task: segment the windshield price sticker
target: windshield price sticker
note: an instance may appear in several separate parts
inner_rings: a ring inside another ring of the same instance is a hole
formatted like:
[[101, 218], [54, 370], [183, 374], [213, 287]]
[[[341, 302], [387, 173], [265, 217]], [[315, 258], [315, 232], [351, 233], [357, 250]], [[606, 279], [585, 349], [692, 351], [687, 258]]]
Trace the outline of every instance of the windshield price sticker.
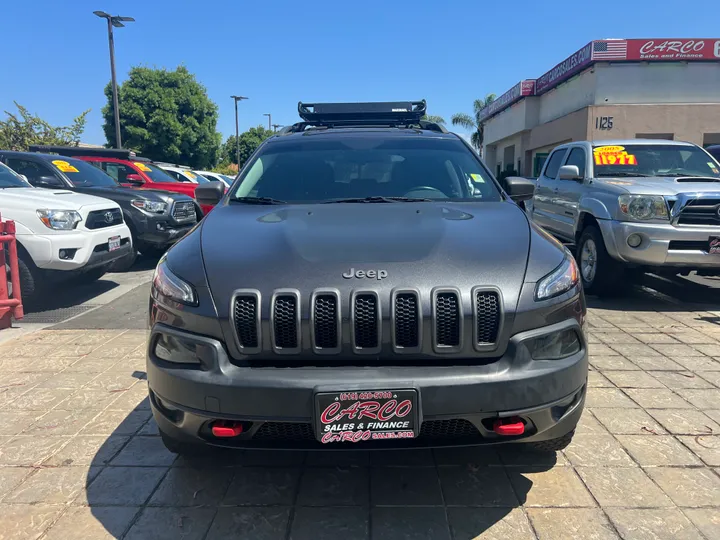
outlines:
[[194, 179], [196, 178], [196, 175], [188, 171], [185, 172], [185, 173], [189, 178]]
[[69, 164], [68, 162], [60, 160], [55, 160], [51, 162], [60, 170], [60, 171], [65, 173], [72, 172], [79, 172], [77, 168]]
[[597, 147], [593, 149], [594, 161], [596, 165], [637, 165], [637, 161], [636, 156], [632, 154], [628, 154], [623, 146], [605, 146], [603, 147]]
[[318, 416], [316, 426], [317, 436], [321, 443], [326, 444], [330, 443], [371, 441], [399, 439], [411, 439], [417, 436], [417, 393], [413, 390], [344, 392], [316, 394]]
[[149, 172], [152, 170], [144, 164], [140, 162], [134, 162], [133, 164], [140, 170], [144, 172]]

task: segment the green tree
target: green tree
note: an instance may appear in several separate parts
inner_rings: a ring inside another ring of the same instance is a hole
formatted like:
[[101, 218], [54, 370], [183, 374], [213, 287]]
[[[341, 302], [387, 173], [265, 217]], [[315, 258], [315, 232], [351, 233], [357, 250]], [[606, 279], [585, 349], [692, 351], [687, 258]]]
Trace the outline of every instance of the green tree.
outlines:
[[[240, 134], [240, 160], [239, 167], [241, 167], [264, 140], [265, 140], [276, 133], [265, 128], [261, 124], [245, 132]], [[236, 139], [235, 135], [231, 135], [227, 140], [223, 146], [222, 156], [224, 162], [233, 163], [237, 163], [237, 158]]]
[[484, 126], [480, 119], [480, 113], [484, 108], [492, 103], [496, 98], [496, 94], [489, 94], [483, 99], [476, 99], [473, 104], [473, 115], [462, 113], [457, 113], [452, 116], [451, 121], [453, 125], [463, 127], [469, 130], [473, 130], [471, 137], [471, 142], [480, 154], [482, 151], [482, 146], [484, 139]]
[[34, 144], [51, 145], [64, 145], [77, 146], [86, 124], [86, 117], [90, 110], [84, 112], [75, 118], [70, 126], [53, 126], [36, 115], [31, 114], [27, 109], [16, 102], [13, 102], [18, 110], [18, 115], [5, 110], [6, 120], [0, 120], [0, 149], [6, 149], [18, 151], [27, 151], [29, 146]]
[[440, 116], [432, 115], [423, 115], [422, 120], [435, 123], [437, 124], [444, 125], [446, 122], [444, 118]]
[[[218, 163], [222, 135], [216, 132], [218, 106], [208, 98], [206, 90], [183, 65], [173, 71], [134, 66], [130, 71], [129, 77], [118, 89], [121, 134], [123, 146], [134, 149], [144, 156], [154, 160], [183, 164], [196, 168], [209, 168]], [[105, 122], [103, 127], [109, 146], [115, 146], [115, 132], [111, 84], [104, 89], [108, 102], [102, 111]]]

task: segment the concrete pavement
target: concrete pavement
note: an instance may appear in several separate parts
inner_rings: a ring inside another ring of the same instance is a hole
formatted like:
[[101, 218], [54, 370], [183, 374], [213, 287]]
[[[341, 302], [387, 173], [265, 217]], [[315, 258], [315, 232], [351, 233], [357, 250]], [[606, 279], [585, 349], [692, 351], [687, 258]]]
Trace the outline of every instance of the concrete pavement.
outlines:
[[[691, 308], [650, 295], [613, 302], [590, 301], [591, 368], [587, 406], [572, 446], [556, 455], [533, 454], [515, 447], [432, 451], [303, 453], [295, 452], [229, 453], [198, 461], [179, 459], [164, 450], [148, 410], [144, 354], [145, 330], [133, 329], [148, 294], [141, 284], [103, 307], [65, 323], [0, 343], [0, 539], [221, 539], [276, 539], [518, 538], [720, 539], [720, 315], [712, 304]], [[115, 301], [115, 316], [106, 314]]]

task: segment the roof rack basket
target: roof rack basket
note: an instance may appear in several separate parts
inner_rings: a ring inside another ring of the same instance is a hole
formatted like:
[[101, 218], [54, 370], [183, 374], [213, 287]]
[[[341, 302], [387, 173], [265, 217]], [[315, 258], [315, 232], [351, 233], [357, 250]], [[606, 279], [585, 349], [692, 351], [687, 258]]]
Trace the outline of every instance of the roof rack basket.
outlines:
[[332, 103], [298, 103], [298, 112], [303, 121], [283, 128], [278, 134], [283, 134], [303, 131], [308, 127], [322, 128], [345, 127], [367, 127], [376, 126], [405, 127], [418, 126], [422, 129], [437, 131], [447, 133], [446, 129], [440, 125], [422, 119], [428, 109], [425, 99], [420, 101], [388, 102]]

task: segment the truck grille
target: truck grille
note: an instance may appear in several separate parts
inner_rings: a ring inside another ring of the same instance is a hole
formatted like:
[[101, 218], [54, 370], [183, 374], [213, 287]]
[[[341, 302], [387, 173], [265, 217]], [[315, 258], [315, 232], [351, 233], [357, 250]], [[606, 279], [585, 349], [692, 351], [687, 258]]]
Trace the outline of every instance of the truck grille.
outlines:
[[716, 198], [701, 198], [689, 201], [687, 205], [682, 210], [677, 222], [680, 225], [685, 225], [716, 226], [720, 225], [720, 214], [717, 213], [720, 208], [720, 199]]
[[182, 201], [173, 203], [172, 216], [175, 221], [179, 223], [195, 223], [197, 219], [194, 203], [191, 201]]
[[92, 230], [114, 226], [123, 223], [123, 217], [122, 212], [118, 207], [113, 209], [99, 210], [89, 212], [85, 224], [85, 228]]
[[[469, 352], [471, 348], [479, 352], [490, 351], [497, 348], [503, 318], [502, 299], [497, 289], [474, 288], [469, 298], [473, 299], [471, 309], [463, 309], [463, 298], [459, 290], [439, 288], [425, 298], [416, 290], [396, 290], [388, 299], [390, 305], [382, 311], [383, 298], [374, 291], [356, 291], [346, 296], [345, 310], [343, 315], [343, 300], [339, 292], [334, 290], [318, 290], [304, 300], [296, 290], [276, 290], [265, 307], [261, 304], [259, 291], [245, 290], [236, 292], [230, 314], [241, 354], [263, 353], [262, 344], [279, 354], [296, 354], [310, 349], [317, 354], [341, 354], [344, 345], [357, 354], [379, 354], [384, 346], [390, 346], [395, 353], [402, 354], [426, 352], [430, 349], [437, 353], [450, 353]], [[423, 318], [423, 300], [430, 306], [425, 313], [432, 313], [432, 319]], [[423, 326], [432, 331], [427, 338], [423, 337]], [[263, 331], [269, 331], [269, 339], [262, 336]], [[467, 340], [462, 329], [467, 327]]]

